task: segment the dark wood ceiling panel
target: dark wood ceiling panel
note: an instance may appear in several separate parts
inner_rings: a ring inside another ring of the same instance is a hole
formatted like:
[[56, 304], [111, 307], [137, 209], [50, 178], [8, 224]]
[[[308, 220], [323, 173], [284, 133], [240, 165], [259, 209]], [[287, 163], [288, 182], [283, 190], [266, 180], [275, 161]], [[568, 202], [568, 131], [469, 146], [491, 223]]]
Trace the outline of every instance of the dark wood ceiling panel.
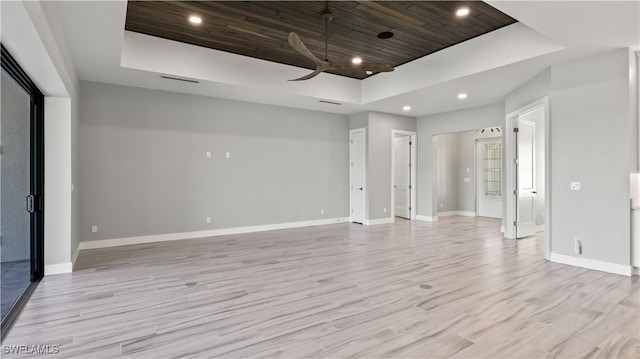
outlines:
[[[365, 62], [386, 64], [397, 66], [516, 22], [513, 18], [480, 1], [235, 1], [129, 1], [125, 26], [127, 30], [233, 53], [310, 69], [316, 68], [313, 63], [292, 49], [287, 42], [288, 32], [297, 32], [311, 52], [320, 58], [324, 58], [325, 30], [321, 14], [327, 6], [335, 18], [329, 23], [328, 48], [328, 59], [334, 61], [349, 61], [353, 56], [360, 55]], [[364, 72], [351, 70], [336, 70], [331, 73], [359, 79], [367, 77]], [[204, 20], [201, 25], [191, 25], [187, 18], [192, 15], [198, 15]], [[471, 13], [465, 17], [457, 17], [454, 12], [461, 7], [468, 7]], [[384, 31], [394, 32], [395, 36], [385, 40], [377, 38], [377, 34]]]

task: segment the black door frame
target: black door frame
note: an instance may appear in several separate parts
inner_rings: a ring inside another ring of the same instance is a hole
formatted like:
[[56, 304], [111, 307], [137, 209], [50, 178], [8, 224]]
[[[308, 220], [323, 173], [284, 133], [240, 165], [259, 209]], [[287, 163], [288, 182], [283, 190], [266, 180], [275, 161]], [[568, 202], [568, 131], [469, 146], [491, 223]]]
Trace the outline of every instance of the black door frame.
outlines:
[[30, 215], [30, 228], [31, 282], [20, 297], [14, 304], [0, 324], [1, 338], [3, 339], [39, 282], [44, 275], [44, 95], [3, 45], [1, 43], [1, 66], [29, 95], [31, 99], [30, 108], [30, 141], [31, 160], [30, 167], [31, 172], [30, 191], [34, 199], [33, 210]]

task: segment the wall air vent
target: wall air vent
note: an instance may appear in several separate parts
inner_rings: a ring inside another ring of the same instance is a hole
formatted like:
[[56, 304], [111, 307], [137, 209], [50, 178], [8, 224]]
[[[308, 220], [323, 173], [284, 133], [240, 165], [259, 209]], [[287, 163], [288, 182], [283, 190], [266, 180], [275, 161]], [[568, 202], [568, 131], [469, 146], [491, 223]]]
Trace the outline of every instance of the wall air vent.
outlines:
[[319, 100], [319, 102], [324, 103], [335, 105], [342, 105], [341, 103], [337, 102], [330, 101], [324, 100]]
[[163, 75], [159, 76], [164, 79], [174, 80], [179, 81], [193, 83], [199, 83], [199, 81], [190, 79], [187, 79], [175, 77]]

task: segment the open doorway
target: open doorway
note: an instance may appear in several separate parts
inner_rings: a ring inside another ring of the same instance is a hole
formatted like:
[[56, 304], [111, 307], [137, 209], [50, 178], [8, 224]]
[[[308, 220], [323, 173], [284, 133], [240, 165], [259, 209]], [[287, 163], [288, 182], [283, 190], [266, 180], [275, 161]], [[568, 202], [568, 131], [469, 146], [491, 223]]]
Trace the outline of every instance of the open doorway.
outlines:
[[416, 133], [411, 131], [392, 130], [391, 138], [392, 144], [392, 161], [391, 172], [392, 176], [391, 181], [392, 186], [391, 191], [391, 217], [394, 221], [397, 218], [407, 220], [415, 220], [416, 214], [416, 182], [417, 178], [415, 162], [417, 150], [416, 137]]
[[[483, 217], [501, 219], [503, 210], [502, 190], [503, 168], [502, 128], [498, 126], [466, 131], [435, 135], [433, 141], [436, 157], [435, 165], [436, 173], [435, 196], [437, 200], [437, 218], [451, 216]], [[500, 227], [501, 221], [495, 220], [496, 227]]]
[[549, 166], [548, 135], [548, 98], [545, 97], [507, 115], [506, 120], [508, 130], [506, 138], [507, 144], [505, 154], [507, 159], [505, 169], [507, 178], [505, 192], [511, 194], [505, 202], [505, 237], [515, 239], [537, 236], [544, 236], [545, 258], [549, 258], [550, 249], [549, 222]]

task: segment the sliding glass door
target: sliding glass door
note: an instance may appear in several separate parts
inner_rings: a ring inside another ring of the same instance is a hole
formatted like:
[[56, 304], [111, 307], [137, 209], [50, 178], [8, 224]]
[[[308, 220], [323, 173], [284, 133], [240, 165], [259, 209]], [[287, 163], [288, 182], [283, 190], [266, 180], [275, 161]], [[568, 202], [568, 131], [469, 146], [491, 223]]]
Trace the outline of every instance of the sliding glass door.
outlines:
[[2, 337], [15, 317], [25, 299], [43, 274], [43, 100], [43, 96], [4, 47], [2, 47], [2, 68], [0, 76], [0, 220], [0, 267], [1, 271], [0, 286], [2, 329]]

